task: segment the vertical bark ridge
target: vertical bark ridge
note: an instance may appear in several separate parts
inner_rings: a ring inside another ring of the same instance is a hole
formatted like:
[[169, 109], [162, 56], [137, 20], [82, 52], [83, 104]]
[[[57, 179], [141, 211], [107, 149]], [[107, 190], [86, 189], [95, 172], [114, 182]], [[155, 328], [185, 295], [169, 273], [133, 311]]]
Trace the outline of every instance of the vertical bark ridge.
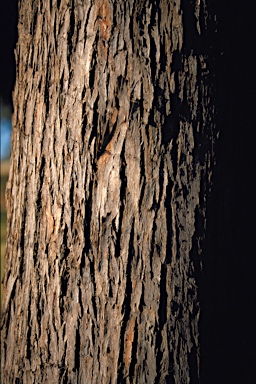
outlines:
[[207, 173], [211, 168], [213, 131], [210, 91], [207, 82], [207, 59], [202, 52], [192, 53], [185, 20], [193, 20], [196, 39], [202, 41], [204, 2], [195, 2], [193, 7], [167, 1], [88, 1], [46, 0], [20, 3], [19, 38], [16, 50], [17, 78], [14, 99], [15, 108], [10, 177], [7, 190], [8, 234], [5, 276], [5, 297], [2, 320], [2, 366], [5, 383], [18, 379], [31, 383], [61, 382], [84, 383], [187, 383], [198, 378], [194, 364], [199, 365], [198, 323], [199, 311], [195, 270], [200, 251], [200, 240], [195, 238], [196, 212], [204, 210]]

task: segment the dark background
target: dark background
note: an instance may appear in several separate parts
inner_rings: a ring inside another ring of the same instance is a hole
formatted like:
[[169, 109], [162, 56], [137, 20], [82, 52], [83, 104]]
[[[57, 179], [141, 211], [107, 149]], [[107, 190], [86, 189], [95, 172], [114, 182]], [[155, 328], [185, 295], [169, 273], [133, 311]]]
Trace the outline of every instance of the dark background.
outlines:
[[253, 2], [226, 1], [215, 1], [216, 10], [218, 17], [218, 35], [216, 48], [216, 83], [217, 125], [220, 135], [216, 150], [217, 165], [214, 171], [212, 194], [208, 202], [207, 221], [207, 231], [204, 254], [205, 258], [203, 280], [200, 285], [201, 309], [201, 380], [202, 384], [256, 384], [256, 252], [255, 248], [256, 236], [255, 230], [256, 206], [255, 202], [256, 192], [255, 142], [256, 100], [255, 96], [256, 76], [255, 65], [256, 53], [255, 18]]
[[0, 0], [0, 96], [4, 104], [12, 104], [12, 91], [14, 86], [15, 78], [15, 66], [14, 49], [16, 44], [17, 38], [17, 0]]
[[[201, 303], [200, 335], [201, 343], [201, 384], [256, 384], [256, 273], [255, 228], [256, 208], [255, 199], [256, 193], [255, 168], [256, 144], [255, 137], [256, 105], [255, 92], [256, 80], [255, 59], [256, 55], [255, 28], [255, 18], [253, 2], [224, 0], [211, 3], [211, 8], [217, 15], [218, 25], [212, 53], [214, 65], [216, 87], [217, 125], [220, 135], [216, 150], [217, 163], [214, 172], [212, 193], [208, 200], [207, 229], [203, 255], [204, 261], [204, 268], [199, 284], [199, 292]], [[17, 39], [17, 0], [1, 1], [0, 20], [1, 35], [0, 42], [0, 92], [3, 103], [11, 103], [11, 95], [15, 79], [15, 67], [13, 50]]]

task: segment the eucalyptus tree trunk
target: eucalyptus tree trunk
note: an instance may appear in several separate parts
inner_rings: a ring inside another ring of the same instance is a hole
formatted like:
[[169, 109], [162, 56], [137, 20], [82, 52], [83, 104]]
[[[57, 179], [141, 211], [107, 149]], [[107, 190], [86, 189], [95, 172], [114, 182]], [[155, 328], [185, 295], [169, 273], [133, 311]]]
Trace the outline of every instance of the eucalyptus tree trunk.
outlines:
[[211, 173], [214, 137], [206, 52], [204, 41], [207, 14], [204, 0], [183, 5], [180, 1], [126, 0], [59, 0], [26, 0], [19, 3], [19, 38], [16, 50], [17, 73], [15, 86], [11, 168], [7, 190], [8, 232], [4, 282], [5, 296], [2, 310], [1, 337], [2, 378], [4, 383], [180, 383], [198, 382], [199, 360], [199, 306], [196, 276], [200, 267], [201, 239], [204, 233], [205, 200]]

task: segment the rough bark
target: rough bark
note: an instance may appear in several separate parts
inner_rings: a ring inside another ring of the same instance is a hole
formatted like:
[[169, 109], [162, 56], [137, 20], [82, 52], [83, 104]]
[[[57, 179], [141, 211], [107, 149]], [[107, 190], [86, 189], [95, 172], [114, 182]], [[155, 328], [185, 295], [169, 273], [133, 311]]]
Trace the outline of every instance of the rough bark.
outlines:
[[187, 383], [198, 380], [199, 351], [198, 319], [199, 315], [196, 274], [200, 258], [200, 242], [204, 229], [204, 206], [212, 161], [213, 127], [212, 121], [213, 110], [209, 96], [207, 58], [200, 46], [206, 18], [205, 2], [197, 1], [190, 5], [164, 0], [156, 1], [64, 0], [20, 1], [19, 10], [19, 39], [16, 50], [17, 74], [15, 87], [11, 170], [7, 189], [8, 235], [4, 283], [5, 293], [2, 315], [2, 376], [4, 382], [45, 383]]

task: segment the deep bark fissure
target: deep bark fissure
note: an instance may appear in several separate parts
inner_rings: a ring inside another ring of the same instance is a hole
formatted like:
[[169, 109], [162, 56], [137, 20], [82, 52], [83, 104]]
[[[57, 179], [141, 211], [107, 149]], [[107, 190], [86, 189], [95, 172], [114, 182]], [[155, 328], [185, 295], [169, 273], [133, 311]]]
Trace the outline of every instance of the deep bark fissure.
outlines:
[[137, 358], [138, 348], [137, 350], [138, 342], [138, 330], [137, 321], [135, 321], [134, 332], [134, 338], [132, 346], [131, 361], [129, 371], [130, 380], [133, 381], [134, 376], [135, 372], [135, 368], [137, 363]]
[[[89, 74], [89, 85], [90, 89], [93, 89], [94, 87], [95, 77], [97, 68], [96, 62], [97, 64], [97, 49], [96, 49], [98, 42], [98, 36], [96, 36], [94, 43], [94, 47], [91, 61], [90, 66], [91, 66]], [[96, 87], [98, 85], [96, 84], [95, 84]]]
[[76, 335], [75, 350], [75, 365], [74, 369], [79, 372], [80, 364], [80, 339], [79, 326], [79, 322], [78, 322], [76, 331]]
[[127, 262], [126, 271], [125, 283], [125, 287], [124, 300], [122, 306], [122, 324], [120, 332], [120, 344], [119, 348], [120, 348], [119, 354], [118, 365], [118, 374], [117, 381], [121, 383], [125, 379], [124, 368], [125, 364], [123, 358], [124, 354], [126, 331], [130, 316], [131, 305], [132, 285], [132, 262], [134, 255], [134, 250], [132, 241], [134, 236], [134, 223], [131, 223], [131, 229], [129, 235], [129, 244], [130, 250]]
[[[95, 277], [94, 262], [90, 261], [90, 274], [93, 286], [92, 306], [93, 308], [94, 314], [94, 318], [97, 319], [97, 307], [95, 293], [96, 295], [96, 286]], [[94, 337], [94, 332], [92, 332], [92, 337]]]
[[115, 232], [115, 257], [120, 257], [121, 241], [122, 231], [123, 217], [125, 213], [125, 202], [123, 198], [126, 194], [127, 187], [126, 170], [126, 166], [125, 153], [124, 148], [121, 153], [120, 160], [121, 164], [120, 169], [120, 179], [122, 180], [120, 188], [120, 194], [121, 198], [119, 208], [119, 225], [117, 229], [114, 219], [112, 222], [112, 225]]
[[[32, 345], [31, 340], [31, 322], [30, 324], [31, 318], [31, 309], [30, 311], [31, 303], [31, 298], [28, 303], [28, 310], [27, 327], [27, 332], [26, 337], [27, 337], [26, 354], [26, 358], [29, 359], [31, 358]], [[30, 297], [32, 293], [33, 292], [30, 292]]]
[[25, 233], [26, 219], [26, 215], [27, 209], [26, 211], [26, 206], [24, 206], [24, 209], [22, 213], [21, 220], [21, 230], [19, 247], [20, 247], [19, 273], [20, 276], [23, 276], [25, 269], [25, 263], [24, 250], [26, 239]]

